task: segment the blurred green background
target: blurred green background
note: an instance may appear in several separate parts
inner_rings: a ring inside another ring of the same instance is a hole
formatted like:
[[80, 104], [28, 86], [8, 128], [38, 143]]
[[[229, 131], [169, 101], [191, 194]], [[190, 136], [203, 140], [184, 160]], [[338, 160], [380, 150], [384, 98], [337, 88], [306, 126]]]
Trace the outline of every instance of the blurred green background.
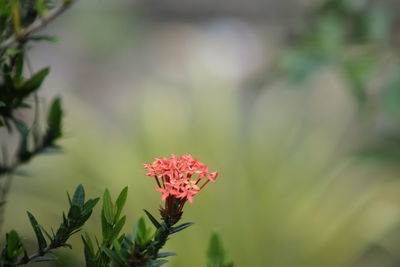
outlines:
[[[63, 154], [39, 157], [24, 168], [32, 173], [32, 177], [18, 177], [14, 182], [10, 196], [4, 229], [16, 228], [27, 239], [34, 237], [24, 211], [30, 210], [43, 225], [55, 226], [60, 219], [60, 207], [67, 208], [66, 195], [82, 182], [91, 196], [100, 196], [107, 187], [115, 197], [124, 186], [129, 185], [126, 232], [130, 232], [144, 207], [155, 213], [160, 203], [160, 194], [154, 191], [154, 180], [144, 176], [143, 163], [165, 155], [190, 153], [220, 173], [219, 178], [196, 197], [195, 202], [185, 208], [184, 220], [197, 222], [194, 226], [171, 239], [165, 249], [179, 253], [168, 266], [206, 266], [207, 241], [214, 230], [220, 233], [230, 258], [239, 266], [294, 267], [400, 267], [400, 70], [398, 12], [400, 6], [397, 1], [328, 0], [324, 1], [228, 1], [115, 1], [81, 0], [45, 31], [59, 35], [60, 43], [36, 46], [29, 54], [34, 70], [50, 64], [52, 71], [45, 85], [42, 102], [56, 94], [62, 95], [66, 112], [65, 135], [62, 141]], [[58, 266], [82, 266], [83, 252], [79, 248], [72, 253], [66, 249]], [[99, 234], [98, 209], [84, 230]], [[78, 234], [72, 244], [81, 247]]]

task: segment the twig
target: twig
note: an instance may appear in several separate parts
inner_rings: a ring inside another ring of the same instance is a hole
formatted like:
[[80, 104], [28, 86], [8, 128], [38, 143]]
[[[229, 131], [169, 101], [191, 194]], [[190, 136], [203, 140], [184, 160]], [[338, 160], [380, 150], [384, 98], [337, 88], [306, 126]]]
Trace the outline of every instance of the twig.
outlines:
[[17, 262], [15, 266], [17, 266], [24, 265], [29, 263], [37, 258], [42, 257], [51, 252], [51, 251], [61, 247], [67, 247], [71, 248], [71, 245], [67, 244], [59, 244], [57, 245], [51, 245], [45, 248], [42, 252], [38, 252], [31, 255], [27, 257], [23, 257], [22, 259]]
[[23, 41], [24, 40], [30, 35], [34, 33], [39, 30], [61, 14], [77, 0], [63, 0], [63, 3], [59, 6], [51, 10], [46, 16], [36, 19], [30, 26], [26, 28], [21, 30], [17, 35], [17, 33], [13, 35], [0, 44], [0, 51], [6, 49], [10, 47], [17, 42]]

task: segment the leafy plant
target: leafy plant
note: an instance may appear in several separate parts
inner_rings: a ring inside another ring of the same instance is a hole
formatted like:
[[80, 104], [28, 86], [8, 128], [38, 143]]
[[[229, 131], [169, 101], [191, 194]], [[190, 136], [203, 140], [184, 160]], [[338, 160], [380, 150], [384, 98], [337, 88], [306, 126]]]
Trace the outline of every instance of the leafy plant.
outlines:
[[[155, 177], [158, 186], [156, 190], [162, 192], [162, 198], [165, 202], [165, 207], [160, 208], [161, 221], [157, 220], [149, 211], [143, 210], [155, 229], [146, 225], [145, 219], [141, 218], [137, 221], [132, 234], [119, 234], [125, 223], [125, 216], [122, 216], [122, 210], [125, 204], [127, 196], [127, 188], [124, 188], [119, 195], [115, 203], [113, 203], [108, 190], [105, 190], [103, 197], [103, 204], [101, 216], [102, 228], [102, 242], [97, 244], [96, 250], [94, 249], [95, 245], [88, 234], [83, 235], [85, 258], [87, 267], [106, 267], [111, 266], [111, 263], [119, 267], [137, 266], [155, 267], [160, 266], [168, 262], [165, 258], [176, 254], [172, 252], [160, 252], [166, 243], [170, 236], [191, 226], [193, 223], [189, 222], [176, 225], [181, 219], [183, 212], [183, 206], [187, 201], [192, 202], [195, 195], [210, 181], [214, 181], [217, 176], [216, 172], [208, 173], [208, 167], [203, 163], [195, 159], [190, 155], [184, 155], [179, 157], [172, 155], [170, 159], [165, 158], [157, 159], [151, 164], [145, 164], [145, 168], [149, 171], [146, 175]], [[201, 187], [196, 185], [202, 180], [206, 180]], [[196, 173], [197, 175], [196, 180], [190, 180]]]
[[[49, 106], [46, 118], [40, 113], [38, 93], [50, 72], [50, 66], [35, 72], [30, 64], [28, 54], [30, 43], [41, 41], [54, 41], [54, 37], [36, 34], [40, 29], [64, 12], [75, 0], [36, 0], [32, 1], [18, 0], [0, 0], [0, 126], [5, 128], [10, 139], [16, 132], [19, 138], [18, 146], [12, 158], [8, 156], [11, 149], [3, 144], [3, 153], [0, 165], [0, 178], [3, 182], [0, 186], [0, 205], [5, 203], [13, 176], [21, 165], [27, 163], [36, 156], [48, 150], [60, 149], [56, 143], [63, 134], [62, 127], [63, 111], [60, 98], [56, 97]], [[170, 236], [189, 227], [194, 223], [177, 224], [181, 219], [185, 202], [193, 202], [193, 197], [210, 181], [215, 181], [217, 172], [208, 173], [208, 166], [189, 155], [178, 156], [172, 155], [170, 159], [157, 159], [151, 164], [144, 164], [148, 171], [147, 176], [154, 176], [158, 186], [156, 190], [162, 193], [162, 199], [165, 203], [165, 207], [160, 208], [161, 221], [159, 221], [145, 209], [145, 213], [155, 229], [146, 225], [144, 218], [138, 219], [132, 235], [120, 234], [127, 218], [122, 213], [127, 199], [128, 187], [123, 189], [114, 203], [109, 192], [105, 189], [101, 214], [102, 237], [101, 242], [93, 242], [89, 234], [85, 233], [82, 237], [86, 266], [91, 267], [130, 266], [160, 266], [167, 262], [166, 257], [176, 255], [171, 252], [160, 252]], [[27, 212], [29, 220], [34, 231], [37, 243], [37, 251], [30, 256], [18, 233], [14, 230], [8, 231], [0, 258], [0, 267], [13, 267], [31, 263], [56, 260], [53, 251], [62, 247], [72, 248], [68, 241], [71, 236], [79, 231], [90, 217], [99, 197], [85, 201], [85, 192], [83, 186], [79, 184], [72, 197], [68, 196], [70, 207], [68, 213], [63, 213], [61, 225], [55, 230], [48, 231], [40, 224], [33, 214]], [[29, 121], [21, 115], [21, 110], [32, 113], [33, 121]]]
[[11, 230], [6, 236], [6, 243], [1, 253], [0, 262], [0, 267], [12, 267], [36, 262], [53, 261], [56, 259], [52, 254], [53, 250], [63, 247], [73, 248], [67, 242], [72, 235], [78, 232], [91, 215], [94, 208], [100, 198], [90, 199], [85, 202], [85, 192], [83, 186], [79, 185], [76, 189], [72, 199], [68, 196], [70, 208], [67, 214], [63, 213], [63, 218], [62, 222], [56, 231], [48, 232], [43, 226], [39, 224], [35, 217], [29, 212], [27, 212], [29, 219], [37, 240], [37, 252], [29, 256], [18, 234], [15, 230]]
[[233, 262], [226, 263], [226, 254], [220, 237], [217, 233], [213, 233], [210, 238], [209, 245], [207, 253], [208, 258], [208, 262], [207, 266], [210, 267], [232, 267], [234, 266]]
[[[40, 112], [43, 104], [39, 102], [38, 93], [50, 71], [49, 66], [35, 72], [30, 64], [28, 55], [31, 42], [54, 41], [53, 37], [38, 35], [37, 31], [54, 19], [70, 6], [75, 1], [71, 0], [54, 1], [46, 0], [27, 1], [17, 0], [0, 0], [0, 128], [5, 128], [10, 138], [16, 133], [19, 135], [19, 142], [16, 151], [9, 151], [13, 148], [7, 142], [2, 144], [2, 162], [0, 162], [0, 202], [5, 204], [13, 175], [22, 173], [16, 170], [21, 165], [27, 163], [36, 156], [49, 150], [55, 150], [59, 148], [56, 143], [62, 135], [62, 122], [63, 112], [61, 104], [61, 98], [57, 97], [50, 103], [47, 116]], [[24, 117], [34, 117], [31, 121]], [[31, 116], [23, 116], [27, 113], [31, 113]]]

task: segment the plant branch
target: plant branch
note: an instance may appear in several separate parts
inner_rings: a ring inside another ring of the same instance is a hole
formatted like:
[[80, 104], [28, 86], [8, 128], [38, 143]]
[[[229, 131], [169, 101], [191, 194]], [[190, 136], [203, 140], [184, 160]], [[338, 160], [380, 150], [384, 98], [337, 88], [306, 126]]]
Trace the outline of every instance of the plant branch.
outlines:
[[22, 161], [20, 160], [15, 161], [12, 165], [8, 166], [0, 167], [0, 179], [4, 177], [1, 177], [6, 174], [12, 174], [17, 168], [26, 163], [33, 157], [43, 152], [46, 148], [50, 147], [50, 146], [43, 144], [40, 146], [39, 146], [29, 153], [31, 153], [31, 154], [29, 159], [27, 160]]
[[16, 33], [10, 37], [0, 44], [0, 51], [5, 50], [13, 45], [18, 42], [24, 41], [28, 36], [36, 32], [45, 26], [51, 21], [53, 20], [61, 14], [77, 0], [63, 0], [63, 3], [59, 6], [53, 9], [45, 16], [37, 19], [30, 25], [26, 28], [22, 29], [17, 33]]
[[51, 251], [61, 247], [67, 247], [71, 248], [72, 247], [68, 244], [60, 244], [55, 246], [53, 245], [51, 245], [45, 248], [42, 252], [38, 252], [31, 255], [30, 256], [21, 258], [22, 259], [18, 261], [15, 266], [18, 266], [27, 264], [40, 257], [42, 257], [51, 252]]

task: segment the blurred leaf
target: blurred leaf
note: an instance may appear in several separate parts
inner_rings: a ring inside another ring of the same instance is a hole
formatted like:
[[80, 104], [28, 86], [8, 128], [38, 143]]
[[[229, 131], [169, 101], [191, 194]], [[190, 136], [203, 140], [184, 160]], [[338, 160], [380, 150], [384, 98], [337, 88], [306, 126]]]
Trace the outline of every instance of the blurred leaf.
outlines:
[[366, 30], [366, 34], [370, 40], [376, 41], [380, 41], [382, 42], [388, 39], [390, 34], [392, 22], [391, 16], [390, 16], [388, 11], [382, 8], [373, 8], [367, 15], [365, 18]]
[[36, 0], [35, 3], [35, 7], [39, 14], [42, 16], [46, 15], [46, 14], [48, 11], [47, 5], [48, 1], [49, 0]]
[[306, 51], [298, 50], [294, 50], [288, 51], [284, 54], [281, 63], [281, 67], [284, 72], [288, 77], [290, 82], [296, 85], [306, 81], [316, 70], [326, 63], [326, 60], [318, 55], [312, 54]]
[[15, 230], [11, 230], [7, 235], [7, 255], [11, 258], [15, 257], [18, 253], [19, 243], [20, 245], [20, 239], [18, 234]]
[[10, 1], [11, 5], [12, 20], [15, 32], [18, 34], [20, 33], [22, 28], [21, 23], [21, 11], [19, 1], [17, 1], [13, 0], [15, 1]]
[[31, 36], [27, 39], [34, 41], [45, 41], [53, 43], [58, 43], [59, 41], [59, 39], [57, 37], [48, 35], [37, 35], [35, 36]]
[[34, 75], [28, 80], [23, 83], [20, 87], [20, 89], [24, 91], [24, 94], [22, 95], [26, 95], [31, 93], [37, 90], [42, 84], [47, 75], [49, 74], [50, 70], [48, 67], [41, 70]]
[[124, 225], [126, 220], [126, 216], [123, 217], [117, 222], [112, 231], [110, 235], [110, 239], [111, 241], [118, 237], [118, 236]]
[[82, 209], [84, 204], [85, 196], [85, 192], [82, 184], [80, 184], [76, 189], [71, 202], [72, 204]]
[[38, 243], [39, 248], [39, 252], [41, 252], [46, 248], [47, 244], [47, 243], [44, 237], [40, 226], [33, 215], [29, 212], [27, 212], [28, 216], [35, 233]]
[[53, 101], [51, 105], [47, 120], [48, 126], [47, 132], [45, 138], [45, 143], [49, 145], [53, 145], [54, 140], [62, 136], [62, 118], [63, 112], [61, 106], [61, 98], [57, 97]]
[[397, 116], [400, 115], [400, 68], [397, 68], [391, 76], [387, 81], [387, 83], [383, 86], [382, 90], [381, 101], [383, 108], [384, 111], [388, 114], [393, 116]]
[[106, 218], [104, 214], [104, 205], [103, 203], [103, 208], [101, 212], [101, 220], [102, 230], [103, 240], [108, 240], [109, 237], [111, 233], [112, 229], [112, 225], [109, 223], [108, 223]]
[[207, 254], [209, 261], [217, 266], [219, 266], [223, 264], [225, 260], [225, 251], [223, 248], [222, 243], [218, 234], [217, 233], [213, 233], [210, 239], [209, 245], [208, 249]]
[[119, 265], [117, 266], [127, 266], [127, 263], [125, 259], [120, 256], [115, 252], [106, 247], [102, 248], [105, 254], [113, 261]]
[[84, 244], [84, 251], [86, 266], [89, 267], [99, 267], [96, 265], [95, 254], [93, 244], [93, 243], [90, 237], [86, 232], [85, 235], [81, 237]]
[[357, 57], [351, 57], [347, 59], [343, 62], [343, 70], [349, 84], [354, 97], [355, 97], [359, 104], [365, 103], [366, 99], [366, 91], [369, 80], [370, 82], [372, 72], [375, 70], [377, 62], [375, 57], [368, 55], [362, 55]]
[[225, 263], [225, 257], [226, 257], [224, 248], [223, 247], [222, 242], [218, 234], [214, 232], [211, 236], [207, 253], [208, 259], [208, 267], [229, 267], [233, 266], [233, 263]]
[[106, 189], [103, 195], [103, 210], [104, 216], [108, 224], [113, 224], [114, 220], [113, 204], [112, 203], [111, 197], [109, 192], [108, 189]]
[[22, 73], [23, 75], [24, 57], [24, 53], [21, 53], [17, 55], [16, 64], [15, 69], [16, 67], [14, 78], [15, 83], [16, 81], [16, 86], [18, 87], [23, 79]]
[[118, 197], [116, 201], [116, 206], [117, 210], [115, 215], [114, 218], [114, 222], [115, 222], [120, 219], [119, 218], [120, 216], [127, 199], [128, 191], [128, 187], [125, 187], [121, 192]]
[[56, 257], [48, 256], [38, 256], [40, 257], [36, 257], [32, 259], [29, 263], [43, 262], [54, 261], [58, 259]]
[[28, 135], [29, 131], [29, 129], [27, 125], [22, 121], [12, 118], [11, 120], [14, 124], [16, 128], [22, 137], [24, 137]]

